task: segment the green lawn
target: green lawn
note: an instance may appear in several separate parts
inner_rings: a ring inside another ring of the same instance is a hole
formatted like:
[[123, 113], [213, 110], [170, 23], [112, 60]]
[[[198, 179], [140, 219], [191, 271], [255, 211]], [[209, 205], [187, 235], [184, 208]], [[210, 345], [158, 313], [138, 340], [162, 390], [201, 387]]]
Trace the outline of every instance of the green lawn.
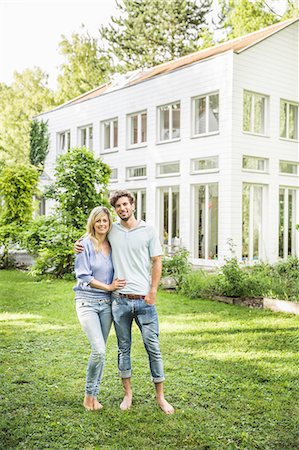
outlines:
[[189, 300], [178, 295], [161, 292], [158, 301], [161, 335], [161, 346], [164, 357], [167, 380], [165, 385], [167, 397], [177, 409], [173, 416], [165, 416], [156, 406], [153, 387], [150, 381], [147, 359], [138, 329], [134, 325], [133, 346], [133, 370], [134, 403], [131, 411], [123, 412], [118, 408], [123, 394], [117, 372], [117, 348], [114, 330], [108, 340], [107, 360], [100, 399], [105, 407], [99, 412], [86, 412], [82, 406], [85, 372], [89, 351], [89, 345], [77, 321], [73, 302], [72, 283], [63, 281], [35, 281], [26, 274], [13, 271], [0, 271], [2, 367], [1, 374], [2, 404], [0, 449], [6, 449], [158, 449], [192, 449], [213, 450], [240, 449], [283, 450], [298, 449], [299, 424], [298, 317], [266, 311], [254, 310], [203, 300]]

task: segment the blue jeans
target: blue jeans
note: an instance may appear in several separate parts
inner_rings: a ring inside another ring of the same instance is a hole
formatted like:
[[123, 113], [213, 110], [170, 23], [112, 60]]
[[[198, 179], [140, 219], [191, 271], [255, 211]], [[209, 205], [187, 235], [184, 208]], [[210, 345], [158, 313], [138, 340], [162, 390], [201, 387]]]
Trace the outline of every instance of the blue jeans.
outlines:
[[76, 309], [79, 321], [88, 338], [92, 350], [90, 356], [88, 363], [86, 375], [86, 385], [85, 394], [96, 397], [99, 391], [100, 383], [102, 377], [105, 360], [106, 347], [106, 343], [112, 322], [111, 305], [111, 299], [109, 298], [96, 300], [77, 295], [76, 298]]
[[131, 334], [132, 323], [134, 319], [141, 332], [145, 348], [148, 354], [151, 376], [152, 381], [156, 383], [164, 381], [164, 374], [163, 365], [158, 336], [159, 336], [158, 317], [155, 305], [149, 305], [142, 299], [133, 300], [117, 296], [112, 293], [112, 311], [118, 343], [118, 367], [121, 378], [130, 378], [132, 373], [131, 366], [131, 343], [132, 339]]

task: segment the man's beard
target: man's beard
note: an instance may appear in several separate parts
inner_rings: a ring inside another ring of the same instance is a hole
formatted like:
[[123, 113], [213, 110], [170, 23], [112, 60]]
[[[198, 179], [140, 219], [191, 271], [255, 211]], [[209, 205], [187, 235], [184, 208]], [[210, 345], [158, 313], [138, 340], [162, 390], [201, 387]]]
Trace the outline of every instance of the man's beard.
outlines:
[[124, 218], [120, 217], [122, 221], [123, 221], [127, 222], [132, 216], [133, 215], [133, 211], [132, 210], [131, 214]]

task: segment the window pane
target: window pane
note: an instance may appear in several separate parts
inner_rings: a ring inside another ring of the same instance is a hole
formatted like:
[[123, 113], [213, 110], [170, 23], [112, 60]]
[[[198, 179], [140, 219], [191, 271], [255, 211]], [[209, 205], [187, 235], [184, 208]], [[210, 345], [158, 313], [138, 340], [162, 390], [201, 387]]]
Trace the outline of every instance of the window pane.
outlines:
[[110, 179], [112, 180], [116, 180], [118, 176], [118, 170], [119, 169], [116, 168], [112, 169], [112, 170]]
[[198, 234], [199, 232], [198, 241], [198, 257], [204, 259], [205, 257], [205, 242], [206, 234], [205, 225], [206, 221], [205, 218], [206, 214], [205, 199], [205, 186], [199, 186], [198, 195], [199, 214], [198, 221]]
[[87, 142], [87, 129], [85, 128], [83, 129], [81, 129], [81, 146], [85, 146], [86, 148]]
[[209, 237], [208, 248], [208, 259], [216, 259], [218, 256], [218, 185], [209, 185], [208, 190], [209, 188], [209, 196], [208, 209], [209, 207], [208, 216]]
[[193, 165], [194, 168], [192, 169], [195, 171], [206, 170], [217, 169], [218, 167], [218, 157], [211, 157], [207, 158], [201, 158], [197, 160], [194, 160]]
[[172, 106], [172, 138], [179, 138], [180, 136], [180, 104], [178, 103], [173, 105]]
[[160, 139], [161, 141], [168, 140], [170, 139], [169, 130], [169, 106], [165, 106], [160, 108]]
[[118, 147], [118, 120], [114, 120], [116, 121], [113, 121], [113, 146], [114, 148]]
[[163, 193], [163, 243], [166, 244], [168, 243], [168, 232], [169, 228], [168, 223], [168, 210], [169, 200], [168, 202], [169, 196], [168, 191]]
[[220, 95], [216, 94], [214, 95], [210, 95], [209, 98], [209, 132], [211, 132], [218, 131], [219, 127], [219, 96]]
[[63, 133], [59, 135], [60, 145], [59, 144], [59, 148], [62, 152], [65, 148], [65, 133]]
[[248, 259], [249, 255], [249, 203], [249, 199], [250, 189], [249, 185], [244, 185], [243, 187], [242, 202], [242, 258], [244, 259]]
[[282, 173], [293, 174], [297, 174], [298, 170], [298, 165], [296, 164], [284, 161], [280, 161], [279, 165], [280, 167], [280, 172]]
[[147, 113], [142, 113], [141, 116], [141, 142], [146, 142], [147, 140]]
[[91, 127], [89, 127], [89, 149], [92, 150], [93, 148], [93, 128]]
[[286, 102], [281, 102], [280, 105], [280, 136], [286, 138], [286, 131], [287, 113], [287, 106]]
[[204, 97], [202, 98], [196, 99], [194, 103], [195, 114], [195, 118], [194, 131], [196, 135], [201, 134], [206, 132], [206, 98]]
[[137, 144], [138, 142], [138, 115], [133, 115], [135, 116], [131, 116], [131, 139], [130, 143], [133, 144]]
[[253, 157], [243, 156], [243, 168], [249, 170], [265, 171], [266, 169], [266, 160], [264, 159]]
[[253, 130], [255, 133], [264, 134], [265, 130], [264, 124], [265, 110], [265, 98], [255, 94], [254, 99], [254, 130]]
[[283, 258], [284, 256], [284, 189], [280, 189], [279, 192], [279, 257]]
[[111, 147], [110, 142], [110, 122], [108, 121], [106, 122], [104, 122], [104, 149], [109, 149]]
[[298, 106], [291, 104], [289, 104], [289, 139], [298, 139]]
[[179, 192], [174, 192], [173, 190], [172, 195], [172, 238], [179, 238], [180, 234], [179, 227]]
[[253, 259], [258, 259], [260, 255], [260, 244], [261, 233], [262, 211], [262, 188], [258, 186], [254, 186], [253, 195]]
[[251, 126], [252, 106], [252, 94], [248, 93], [249, 92], [244, 92], [243, 103], [243, 131], [248, 132], [252, 131], [251, 130]]
[[168, 174], [179, 173], [180, 167], [179, 161], [174, 163], [164, 164], [160, 164], [159, 167], [159, 174], [161, 175]]

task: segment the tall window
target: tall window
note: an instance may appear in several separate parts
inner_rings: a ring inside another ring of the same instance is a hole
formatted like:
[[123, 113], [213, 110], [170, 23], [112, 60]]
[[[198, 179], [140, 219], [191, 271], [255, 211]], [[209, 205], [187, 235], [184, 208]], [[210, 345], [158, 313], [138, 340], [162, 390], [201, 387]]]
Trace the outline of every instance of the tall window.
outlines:
[[90, 124], [89, 126], [80, 127], [78, 130], [79, 134], [79, 144], [81, 147], [85, 147], [91, 150], [93, 149], [93, 128]]
[[281, 99], [280, 106], [280, 137], [288, 139], [298, 140], [298, 126], [299, 128], [298, 119], [298, 104], [282, 100]]
[[70, 139], [71, 133], [70, 135], [70, 130], [66, 130], [66, 131], [58, 133], [57, 138], [57, 148], [58, 154], [62, 154], [66, 152], [69, 148], [70, 150]]
[[102, 150], [105, 151], [109, 151], [116, 150], [118, 146], [118, 120], [119, 119], [116, 118], [108, 120], [102, 122], [101, 124], [102, 140]]
[[141, 220], [145, 221], [146, 219], [146, 191], [144, 190], [135, 190], [137, 191], [132, 191], [130, 192], [134, 195], [135, 201], [135, 216], [137, 220]]
[[194, 98], [193, 101], [193, 135], [196, 136], [203, 134], [219, 132], [219, 93], [214, 93]]
[[262, 237], [262, 201], [263, 187], [258, 185], [245, 184], [243, 185], [242, 212], [242, 258], [250, 261], [261, 259]]
[[194, 256], [195, 258], [210, 259], [217, 259], [218, 255], [218, 184], [214, 183], [213, 184], [199, 185], [195, 187], [194, 221], [194, 233], [195, 241]]
[[174, 247], [179, 245], [180, 231], [179, 226], [179, 212], [180, 208], [179, 201], [179, 188], [171, 186], [172, 187], [160, 188], [160, 234], [163, 242], [166, 247], [168, 253], [171, 253]]
[[290, 255], [295, 255], [296, 251], [296, 190], [289, 188], [280, 188], [279, 193], [279, 256], [282, 258], [286, 258]]
[[180, 103], [178, 102], [162, 106], [158, 108], [159, 136], [159, 140], [160, 142], [172, 140], [180, 137]]
[[128, 116], [128, 144], [131, 148], [131, 146], [138, 146], [146, 143], [147, 139], [147, 111], [142, 111], [144, 112], [135, 113]]
[[263, 95], [252, 92], [244, 91], [243, 104], [243, 131], [262, 135], [266, 134], [266, 105], [267, 97]]

